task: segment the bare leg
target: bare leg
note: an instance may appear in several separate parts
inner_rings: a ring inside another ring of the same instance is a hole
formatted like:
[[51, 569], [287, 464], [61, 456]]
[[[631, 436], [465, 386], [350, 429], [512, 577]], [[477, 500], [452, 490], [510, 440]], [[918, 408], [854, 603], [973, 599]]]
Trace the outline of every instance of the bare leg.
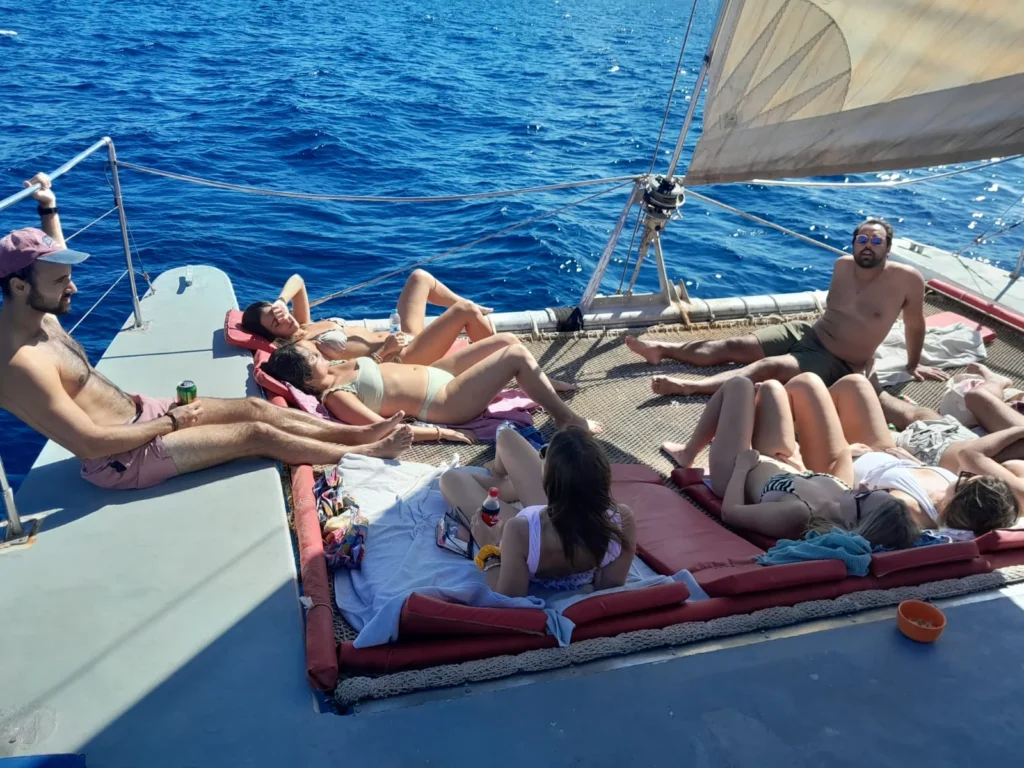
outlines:
[[477, 307], [467, 300], [460, 300], [425, 328], [421, 330], [401, 352], [399, 358], [401, 362], [410, 364], [431, 365], [443, 358], [464, 329], [473, 342], [493, 335], [489, 325]]
[[[478, 512], [486, 493], [483, 483], [487, 481], [487, 476], [481, 476], [464, 468], [459, 468], [446, 471], [440, 478], [440, 488], [450, 506], [459, 509], [470, 521]], [[505, 498], [499, 497], [500, 507], [499, 516], [503, 523], [516, 515], [518, 511], [516, 507], [508, 503]], [[496, 485], [497, 481], [488, 486]]]
[[656, 394], [685, 396], [715, 393], [725, 382], [737, 377], [744, 377], [753, 382], [760, 382], [772, 379], [785, 382], [800, 373], [799, 364], [792, 355], [783, 355], [759, 360], [743, 368], [720, 373], [702, 380], [691, 381], [665, 376], [656, 376], [652, 378], [652, 391]]
[[971, 363], [966, 367], [966, 372], [981, 376], [984, 380], [983, 387], [1002, 400], [1004, 396], [1005, 389], [1013, 386], [1013, 381], [1008, 377], [997, 374], [985, 365], [978, 363]]
[[[941, 418], [940, 413], [929, 408], [923, 408], [894, 396], [884, 390], [878, 393], [879, 405], [882, 409], [882, 417], [886, 424], [886, 429], [890, 423], [899, 430], [905, 429], [914, 422]], [[850, 442], [863, 442], [863, 440], [855, 440], [851, 437]], [[847, 427], [845, 418], [842, 426]], [[833, 386], [839, 386], [838, 382]]]
[[[854, 374], [841, 378], [829, 390], [846, 439], [850, 443], [861, 443], [879, 451], [896, 447], [878, 395], [869, 381], [862, 375]], [[911, 411], [928, 409], [920, 409], [883, 392], [890, 400], [908, 408], [904, 415], [911, 416]], [[912, 418], [906, 423], [917, 420]], [[905, 424], [899, 428], [906, 428]]]
[[1013, 427], [1024, 426], [1024, 415], [1003, 401], [1001, 395], [997, 395], [985, 387], [979, 387], [967, 392], [964, 397], [965, 404], [981, 425], [987, 432], [992, 433]]
[[391, 458], [395, 458], [412, 444], [412, 429], [404, 424], [383, 440], [362, 446], [344, 446], [289, 434], [267, 423], [246, 423], [198, 426], [171, 433], [162, 439], [179, 473], [186, 474], [241, 458], [264, 457], [291, 464], [334, 464], [348, 453]]
[[443, 357], [431, 363], [432, 367], [438, 368], [457, 376], [479, 362], [485, 359], [495, 352], [505, 348], [521, 344], [517, 336], [510, 333], [501, 333], [473, 343], [449, 355]]
[[[402, 320], [402, 330], [415, 335], [421, 333], [424, 329], [427, 303], [443, 307], [452, 307], [458, 302], [464, 302], [475, 305], [452, 291], [448, 287], [425, 270], [417, 269], [409, 277], [399, 297], [397, 308]], [[476, 307], [483, 314], [489, 314], [489, 309]], [[488, 333], [483, 335], [490, 335], [490, 325], [485, 323]]]
[[328, 421], [294, 409], [280, 407], [258, 398], [229, 399], [201, 398], [203, 409], [200, 420], [200, 426], [254, 423], [266, 424], [295, 436], [326, 442], [348, 445], [361, 445], [375, 442], [392, 433], [405, 416], [400, 412], [376, 424], [355, 426]]
[[804, 373], [793, 378], [786, 386], [792, 405], [798, 439], [805, 465], [812, 471], [832, 474], [851, 485], [853, 481], [853, 462], [850, 447], [844, 435], [842, 424], [828, 391], [820, 377], [811, 373]]
[[494, 353], [484, 360], [475, 364], [440, 389], [427, 415], [429, 421], [436, 423], [459, 424], [464, 423], [479, 415], [502, 388], [514, 377], [524, 392], [549, 412], [560, 429], [573, 424], [594, 431], [600, 431], [600, 425], [586, 420], [574, 413], [558, 396], [547, 377], [540, 368], [532, 354], [521, 344]]
[[626, 337], [625, 344], [629, 349], [642, 357], [650, 364], [656, 364], [668, 359], [696, 366], [708, 366], [732, 363], [749, 364], [765, 357], [761, 344], [752, 333], [743, 336], [719, 340], [703, 340], [684, 342], [669, 342], [642, 340], [632, 337]]
[[787, 462], [800, 471], [805, 471], [796, 437], [794, 420], [790, 401], [784, 385], [777, 381], [768, 381], [756, 386], [754, 428], [751, 446], [761, 454]]
[[709, 460], [709, 473], [713, 492], [723, 498], [728, 482], [732, 475], [737, 455], [741, 452], [751, 448], [754, 425], [755, 400], [753, 384], [746, 378], [736, 378], [723, 386], [720, 408], [720, 416], [711, 446]]

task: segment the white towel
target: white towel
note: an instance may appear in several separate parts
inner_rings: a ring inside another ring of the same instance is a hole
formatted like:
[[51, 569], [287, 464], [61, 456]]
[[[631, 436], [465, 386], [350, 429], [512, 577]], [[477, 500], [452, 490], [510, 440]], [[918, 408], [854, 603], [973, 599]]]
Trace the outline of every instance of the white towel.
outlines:
[[[947, 326], [927, 329], [920, 364], [941, 368], [955, 368], [985, 359], [987, 354], [981, 333], [960, 322]], [[906, 369], [907, 359], [904, 321], [898, 320], [875, 354], [875, 371], [881, 386], [890, 386], [912, 380]]]

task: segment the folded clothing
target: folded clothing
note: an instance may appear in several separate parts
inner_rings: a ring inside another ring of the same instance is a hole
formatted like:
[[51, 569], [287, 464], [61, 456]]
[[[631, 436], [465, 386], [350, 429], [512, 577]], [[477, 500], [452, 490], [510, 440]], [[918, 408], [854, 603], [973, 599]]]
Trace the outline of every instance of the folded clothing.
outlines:
[[835, 527], [828, 533], [808, 532], [802, 540], [781, 539], [763, 555], [757, 556], [756, 561], [762, 565], [778, 565], [817, 560], [838, 559], [845, 564], [848, 575], [866, 576], [870, 567], [872, 550], [870, 543], [860, 535]]

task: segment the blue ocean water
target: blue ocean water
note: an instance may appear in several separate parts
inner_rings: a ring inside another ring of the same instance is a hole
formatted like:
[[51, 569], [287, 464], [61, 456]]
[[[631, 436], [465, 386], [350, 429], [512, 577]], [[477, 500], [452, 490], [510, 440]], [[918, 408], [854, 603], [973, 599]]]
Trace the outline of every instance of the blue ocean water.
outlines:
[[[396, 0], [385, 4], [274, 0], [175, 0], [140, 4], [116, 0], [15, 4], [0, 2], [0, 90], [7, 110], [0, 126], [0, 198], [35, 172], [54, 168], [104, 134], [115, 138], [121, 159], [157, 168], [249, 185], [323, 193], [440, 195], [647, 171], [691, 4], [683, 0], [491, 0]], [[273, 296], [290, 273], [301, 270], [317, 296], [422, 259], [589, 194], [589, 189], [468, 203], [394, 206], [298, 202], [212, 190], [124, 170], [120, 173], [129, 221], [144, 267], [153, 274], [182, 263], [213, 263], [232, 275], [240, 303]], [[1024, 190], [1024, 163], [1016, 162], [934, 183], [893, 190], [801, 190], [735, 185], [705, 189], [708, 194], [830, 244], [846, 245], [852, 225], [867, 214], [887, 216], [901, 233], [945, 248], [960, 249], [991, 228]], [[570, 304], [578, 298], [628, 193], [623, 189], [430, 266], [458, 291], [502, 310]], [[832, 257], [827, 253], [691, 200], [662, 240], [673, 276], [686, 276], [692, 293], [703, 298], [827, 287]], [[68, 321], [73, 324], [124, 268], [115, 216], [82, 233], [74, 244], [95, 256], [74, 274], [80, 291]], [[112, 206], [102, 158], [97, 155], [57, 183], [65, 230], [72, 233]], [[689, 100], [716, 9], [714, 0], [700, 0], [658, 168], [664, 170]], [[124, 282], [75, 334], [96, 360], [131, 309]], [[0, 415], [0, 452], [15, 485], [31, 464], [43, 441], [5, 413]], [[398, 277], [323, 307], [335, 315], [378, 316], [391, 309], [404, 278]], [[964, 253], [1007, 266], [1024, 243], [1024, 227]], [[0, 212], [0, 231], [37, 224], [33, 203]], [[621, 278], [622, 248], [603, 288], [613, 291]], [[655, 272], [648, 265], [637, 284], [642, 291], [657, 288]], [[699, 112], [687, 148], [699, 137]], [[897, 176], [927, 175], [936, 169], [920, 169]], [[852, 181], [891, 177], [875, 173]]]

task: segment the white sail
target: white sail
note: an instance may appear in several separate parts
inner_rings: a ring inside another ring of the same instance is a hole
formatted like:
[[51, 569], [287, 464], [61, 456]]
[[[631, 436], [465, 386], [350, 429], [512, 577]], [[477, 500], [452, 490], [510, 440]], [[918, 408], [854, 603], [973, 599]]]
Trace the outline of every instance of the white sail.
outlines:
[[801, 177], [953, 163], [1024, 152], [1024, 0], [729, 0], [710, 70], [702, 134], [685, 177], [688, 185], [784, 177]]

